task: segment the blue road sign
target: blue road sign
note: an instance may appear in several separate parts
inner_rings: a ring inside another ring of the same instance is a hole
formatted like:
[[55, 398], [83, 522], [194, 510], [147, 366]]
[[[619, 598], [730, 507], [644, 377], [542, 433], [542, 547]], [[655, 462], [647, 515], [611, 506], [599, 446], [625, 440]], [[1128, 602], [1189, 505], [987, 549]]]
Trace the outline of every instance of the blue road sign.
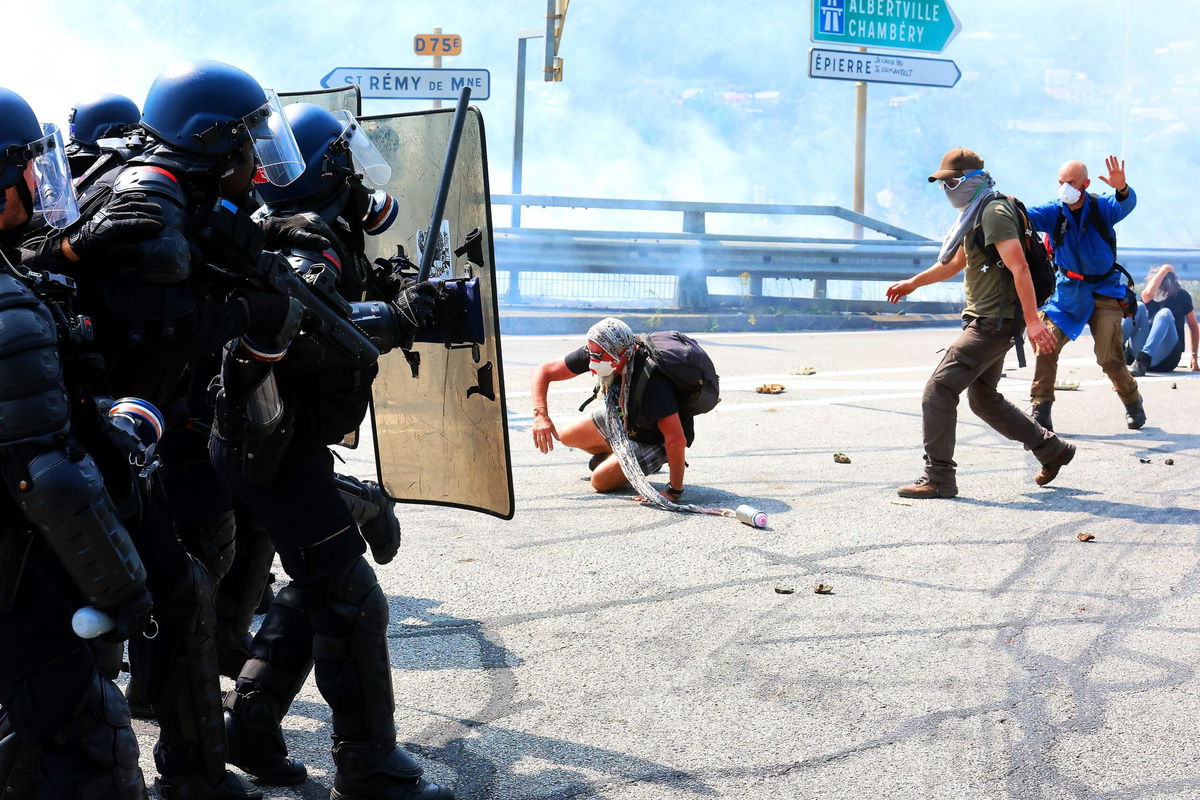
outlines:
[[446, 100], [456, 100], [464, 86], [470, 86], [472, 101], [489, 99], [490, 93], [490, 72], [485, 69], [376, 68], [368, 67], [339, 67], [332, 70], [322, 78], [321, 85], [326, 88], [338, 88], [353, 84], [359, 85], [363, 99]]
[[809, 76], [815, 78], [940, 87], [947, 88], [953, 87], [961, 77], [961, 73], [954, 61], [901, 55], [810, 48]]

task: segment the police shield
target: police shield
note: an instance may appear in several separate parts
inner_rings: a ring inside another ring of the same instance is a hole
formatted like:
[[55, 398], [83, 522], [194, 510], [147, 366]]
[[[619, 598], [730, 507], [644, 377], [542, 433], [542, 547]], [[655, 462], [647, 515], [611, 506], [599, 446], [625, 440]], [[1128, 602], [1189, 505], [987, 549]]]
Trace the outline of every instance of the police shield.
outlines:
[[286, 92], [279, 92], [278, 95], [283, 105], [302, 102], [314, 105], [331, 112], [342, 110], [350, 111], [357, 117], [361, 112], [361, 91], [355, 83], [344, 87], [308, 91]]
[[436, 504], [479, 510], [508, 520], [515, 512], [500, 345], [491, 214], [483, 119], [475, 107], [467, 113], [442, 223], [432, 242], [426, 240], [452, 126], [453, 108], [361, 118], [361, 125], [393, 170], [387, 189], [398, 205], [398, 219], [380, 235], [367, 237], [366, 252], [369, 259], [395, 257], [400, 246], [415, 263], [427, 246], [435, 249], [431, 278], [474, 278], [472, 291], [482, 308], [482, 335], [472, 337], [482, 344], [417, 343], [413, 348], [420, 358], [417, 378], [404, 354], [398, 350], [383, 355], [373, 389], [373, 428], [379, 481], [391, 497], [404, 502]]

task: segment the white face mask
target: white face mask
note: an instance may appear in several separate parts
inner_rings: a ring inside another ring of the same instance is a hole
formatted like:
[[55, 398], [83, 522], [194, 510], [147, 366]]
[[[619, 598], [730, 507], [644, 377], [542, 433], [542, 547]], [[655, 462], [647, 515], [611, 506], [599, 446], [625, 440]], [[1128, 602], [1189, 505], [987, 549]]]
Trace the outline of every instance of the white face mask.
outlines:
[[1078, 202], [1082, 195], [1081, 192], [1069, 183], [1064, 182], [1059, 185], [1058, 195], [1061, 201], [1069, 205]]
[[612, 376], [615, 370], [615, 366], [612, 362], [605, 360], [591, 361], [591, 369], [592, 373], [599, 377], [603, 378]]

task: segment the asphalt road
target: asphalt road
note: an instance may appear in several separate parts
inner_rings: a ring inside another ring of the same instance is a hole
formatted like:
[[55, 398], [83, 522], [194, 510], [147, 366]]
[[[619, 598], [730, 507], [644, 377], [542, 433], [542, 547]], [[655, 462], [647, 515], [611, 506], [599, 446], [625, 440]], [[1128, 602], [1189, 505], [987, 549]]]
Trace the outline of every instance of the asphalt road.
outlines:
[[[543, 457], [531, 443], [529, 381], [533, 367], [581, 344], [582, 337], [507, 337], [503, 341], [517, 502], [514, 520], [432, 507], [402, 507], [405, 541], [397, 562], [377, 570], [392, 605], [390, 639], [399, 736], [427, 765], [427, 777], [452, 785], [463, 800], [675, 800], [685, 798], [1179, 798], [1199, 798], [1200, 638], [1200, 376], [1182, 372], [1141, 381], [1149, 422], [1142, 431], [1126, 430], [1122, 408], [1081, 339], [1065, 352], [1060, 380], [1078, 381], [1079, 390], [1060, 393], [1054, 412], [1056, 426], [1080, 451], [1049, 488], [1032, 483], [1037, 464], [1020, 446], [997, 437], [962, 405], [958, 428], [959, 498], [903, 502], [893, 489], [921, 474], [920, 391], [953, 329], [898, 332], [700, 335], [722, 375], [723, 404], [697, 421], [697, 441], [688, 453], [687, 500], [720, 507], [748, 503], [769, 513], [770, 528], [759, 531], [727, 518], [677, 515], [589, 491], [585, 455], [562, 447]], [[296, 790], [267, 789], [268, 798], [325, 798], [332, 782], [329, 713], [311, 680], [283, 724], [294, 754], [309, 764], [310, 780]], [[556, 422], [569, 421], [591, 387], [580, 378], [554, 386], [549, 406]], [[1032, 370], [1012, 363], [1000, 387], [1023, 407]], [[137, 723], [144, 767], [152, 776], [153, 725]], [[784, 384], [781, 396], [754, 393], [764, 382]], [[814, 594], [817, 583], [832, 584], [833, 594]]]

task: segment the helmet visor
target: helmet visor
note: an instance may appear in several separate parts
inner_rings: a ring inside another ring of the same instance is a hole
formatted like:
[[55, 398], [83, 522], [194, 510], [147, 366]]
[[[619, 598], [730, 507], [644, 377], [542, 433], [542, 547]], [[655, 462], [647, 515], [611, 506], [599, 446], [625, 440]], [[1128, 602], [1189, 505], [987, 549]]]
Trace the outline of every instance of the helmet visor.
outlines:
[[30, 163], [36, 182], [36, 193], [34, 197], [35, 210], [41, 213], [46, 223], [56, 229], [62, 230], [74, 223], [80, 215], [64, 145], [59, 129], [54, 124], [43, 124], [43, 137], [29, 145], [31, 157]]
[[242, 120], [251, 137], [256, 155], [264, 177], [273, 185], [285, 186], [296, 180], [304, 172], [304, 163], [297, 143], [289, 123], [283, 112], [278, 96], [272, 91], [267, 90], [267, 103]]
[[352, 113], [345, 109], [334, 111], [333, 115], [344, 125], [341, 139], [346, 142], [351, 152], [356, 167], [364, 176], [367, 181], [377, 188], [386, 186], [391, 177], [392, 168], [362, 128]]

